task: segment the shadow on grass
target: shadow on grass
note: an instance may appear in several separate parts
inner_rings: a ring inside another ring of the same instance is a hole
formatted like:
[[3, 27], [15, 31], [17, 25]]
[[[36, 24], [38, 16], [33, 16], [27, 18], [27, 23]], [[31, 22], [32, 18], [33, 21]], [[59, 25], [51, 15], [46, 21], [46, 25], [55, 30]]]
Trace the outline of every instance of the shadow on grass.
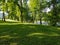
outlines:
[[56, 27], [44, 26], [39, 25], [35, 25], [29, 24], [31, 25], [23, 24], [20, 24], [16, 25], [0, 25], [0, 45], [60, 45], [60, 28]]

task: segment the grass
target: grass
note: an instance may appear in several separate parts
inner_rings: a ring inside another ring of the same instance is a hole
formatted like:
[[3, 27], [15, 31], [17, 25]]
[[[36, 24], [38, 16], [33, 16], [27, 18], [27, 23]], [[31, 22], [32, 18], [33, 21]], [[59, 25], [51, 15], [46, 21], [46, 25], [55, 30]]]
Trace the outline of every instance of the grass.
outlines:
[[29, 24], [22, 24], [15, 22], [2, 22], [1, 20], [0, 27], [0, 45], [60, 45], [60, 27], [56, 27], [48, 26], [41, 25]]

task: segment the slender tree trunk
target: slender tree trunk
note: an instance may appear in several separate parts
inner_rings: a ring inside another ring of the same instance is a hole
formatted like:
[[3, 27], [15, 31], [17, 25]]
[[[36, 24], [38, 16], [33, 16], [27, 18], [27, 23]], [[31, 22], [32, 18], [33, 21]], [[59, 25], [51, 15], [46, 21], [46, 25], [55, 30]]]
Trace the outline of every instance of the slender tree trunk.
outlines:
[[3, 10], [3, 17], [2, 19], [5, 23], [5, 15]]
[[40, 2], [40, 11], [39, 9], [40, 17], [40, 23], [42, 26], [42, 12], [41, 10], [42, 6], [41, 8], [42, 4], [41, 6], [42, 2]]
[[23, 14], [22, 10], [21, 13], [20, 18], [21, 16], [21, 21], [23, 24], [23, 16], [22, 12]]
[[32, 20], [33, 24], [35, 20], [34, 17], [35, 13], [33, 11], [32, 14]]
[[5, 23], [5, 18], [4, 7], [4, 1], [3, 4], [3, 14], [2, 19]]
[[40, 12], [40, 23], [42, 26], [42, 14]]
[[22, 6], [23, 8], [22, 4], [22, 0], [20, 0], [20, 1], [21, 10], [20, 8], [21, 16], [20, 14], [21, 19], [22, 24], [23, 22], [23, 15]]

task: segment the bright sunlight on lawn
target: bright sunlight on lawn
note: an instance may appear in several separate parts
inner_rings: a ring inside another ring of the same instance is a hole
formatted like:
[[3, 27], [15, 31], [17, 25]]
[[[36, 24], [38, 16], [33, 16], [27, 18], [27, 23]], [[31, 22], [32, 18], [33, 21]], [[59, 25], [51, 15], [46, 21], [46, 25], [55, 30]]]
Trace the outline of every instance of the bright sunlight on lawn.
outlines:
[[0, 45], [60, 45], [60, 27], [59, 27], [45, 26], [32, 24], [21, 24], [17, 22], [4, 22], [4, 24], [1, 20], [0, 27]]

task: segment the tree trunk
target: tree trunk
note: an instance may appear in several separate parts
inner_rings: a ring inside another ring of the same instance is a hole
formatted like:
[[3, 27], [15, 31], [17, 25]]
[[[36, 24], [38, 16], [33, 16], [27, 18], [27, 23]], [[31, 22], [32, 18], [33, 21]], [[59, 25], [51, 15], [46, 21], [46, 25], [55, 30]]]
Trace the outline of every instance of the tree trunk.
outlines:
[[2, 19], [5, 23], [5, 18], [4, 7], [5, 2], [3, 2], [3, 14]]
[[23, 12], [21, 10], [21, 16], [20, 14], [21, 19], [21, 23], [23, 23], [23, 13], [22, 15]]
[[3, 10], [3, 15], [2, 19], [5, 23], [5, 15]]
[[41, 8], [42, 4], [41, 6], [42, 2], [40, 2], [40, 11], [39, 9], [40, 17], [40, 23], [42, 26], [42, 13], [41, 15], [42, 12], [41, 10], [42, 6]]
[[21, 21], [23, 24], [23, 16], [22, 5], [22, 0], [20, 0], [20, 4], [21, 10], [20, 8], [21, 16]]
[[40, 23], [42, 26], [42, 14], [40, 14]]

